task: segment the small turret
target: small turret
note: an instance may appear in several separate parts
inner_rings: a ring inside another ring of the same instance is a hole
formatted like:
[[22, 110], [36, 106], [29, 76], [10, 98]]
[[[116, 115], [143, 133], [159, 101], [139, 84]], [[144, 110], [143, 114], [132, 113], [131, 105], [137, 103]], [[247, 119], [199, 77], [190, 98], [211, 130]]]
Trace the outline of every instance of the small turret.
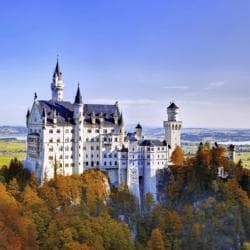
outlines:
[[141, 140], [142, 138], [142, 126], [138, 123], [136, 127], [135, 128], [135, 135], [136, 139]]
[[83, 115], [83, 106], [82, 95], [81, 95], [79, 83], [78, 84], [77, 93], [76, 93], [74, 105], [74, 119], [80, 119]]
[[113, 116], [115, 125], [119, 125], [118, 124], [119, 117], [118, 108], [116, 108], [114, 113]]
[[91, 115], [91, 123], [94, 125], [96, 123], [96, 119], [95, 112], [92, 112]]
[[235, 145], [231, 144], [230, 144], [227, 149], [228, 154], [228, 158], [232, 161], [235, 162], [236, 156], [236, 150]]
[[26, 125], [28, 128], [28, 123], [30, 115], [30, 109], [27, 110], [26, 119]]
[[46, 110], [47, 109], [43, 108], [42, 116], [43, 126], [44, 128], [46, 126], [47, 122], [47, 115]]
[[54, 102], [58, 102], [63, 101], [63, 94], [64, 86], [62, 78], [62, 72], [61, 72], [58, 60], [57, 58], [57, 61], [55, 69], [53, 75], [53, 77], [51, 85], [52, 95], [52, 99]]
[[53, 124], [56, 124], [57, 122], [57, 113], [55, 109], [54, 108], [52, 116], [53, 122]]

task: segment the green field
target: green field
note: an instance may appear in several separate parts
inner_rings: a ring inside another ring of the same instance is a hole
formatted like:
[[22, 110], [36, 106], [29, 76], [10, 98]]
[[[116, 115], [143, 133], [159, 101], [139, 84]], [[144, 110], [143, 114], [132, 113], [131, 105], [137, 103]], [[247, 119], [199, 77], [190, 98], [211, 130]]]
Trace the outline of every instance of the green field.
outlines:
[[24, 160], [26, 152], [26, 144], [24, 143], [26, 142], [14, 140], [16, 141], [10, 141], [0, 140], [0, 166], [7, 165], [8, 165], [11, 159], [16, 158], [19, 160]]
[[241, 153], [236, 153], [236, 162], [239, 162], [237, 161], [242, 160], [243, 166], [250, 169], [250, 152], [243, 152]]

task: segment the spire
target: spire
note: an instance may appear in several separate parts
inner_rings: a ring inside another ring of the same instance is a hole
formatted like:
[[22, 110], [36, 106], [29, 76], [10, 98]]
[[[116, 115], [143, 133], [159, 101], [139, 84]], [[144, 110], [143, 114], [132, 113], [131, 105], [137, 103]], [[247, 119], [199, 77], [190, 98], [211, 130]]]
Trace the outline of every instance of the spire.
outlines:
[[52, 99], [54, 102], [58, 102], [63, 101], [63, 94], [64, 86], [62, 78], [62, 73], [60, 69], [58, 58], [57, 57], [57, 61], [55, 69], [53, 75], [53, 77], [51, 85], [52, 95]]
[[56, 76], [57, 76], [60, 81], [62, 77], [62, 72], [61, 72], [59, 64], [58, 58], [57, 56], [57, 61], [55, 69], [53, 76], [54, 79]]
[[46, 117], [46, 112], [45, 108], [43, 108], [42, 117]]
[[75, 104], [83, 104], [82, 97], [81, 95], [79, 83], [78, 82], [77, 94], [76, 92], [75, 100]]
[[30, 115], [30, 109], [28, 108], [26, 116], [28, 118]]

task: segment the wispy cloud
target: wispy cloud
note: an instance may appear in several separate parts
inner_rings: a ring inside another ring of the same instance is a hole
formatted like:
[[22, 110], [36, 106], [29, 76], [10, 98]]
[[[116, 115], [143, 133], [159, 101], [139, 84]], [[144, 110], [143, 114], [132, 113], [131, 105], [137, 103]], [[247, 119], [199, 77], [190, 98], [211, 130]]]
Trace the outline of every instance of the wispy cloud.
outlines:
[[213, 81], [215, 82], [210, 82], [206, 88], [204, 89], [207, 90], [218, 88], [223, 86], [224, 84], [225, 86], [225, 82], [223, 81]]
[[124, 105], [147, 105], [158, 104], [159, 102], [159, 101], [152, 99], [146, 99], [148, 98], [142, 99], [116, 99], [118, 100], [112, 99], [107, 99], [100, 98], [96, 99], [90, 99], [89, 101], [92, 103], [109, 104], [114, 104], [117, 100], [119, 104]]
[[167, 89], [172, 89], [181, 90], [185, 90], [189, 89], [189, 86], [185, 85], [174, 85], [170, 86], [172, 85], [167, 85], [162, 88]]

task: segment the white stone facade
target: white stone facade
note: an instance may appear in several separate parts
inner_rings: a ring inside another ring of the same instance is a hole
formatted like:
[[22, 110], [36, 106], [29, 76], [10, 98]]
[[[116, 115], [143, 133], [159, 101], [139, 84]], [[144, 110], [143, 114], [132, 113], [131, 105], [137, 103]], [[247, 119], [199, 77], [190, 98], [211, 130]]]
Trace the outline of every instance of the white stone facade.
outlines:
[[[144, 140], [142, 134], [142, 128], [138, 123], [134, 133], [125, 134], [122, 114], [117, 103], [111, 105], [89, 104], [85, 104], [81, 97], [79, 85], [74, 103], [63, 101], [63, 94], [64, 86], [61, 73], [58, 62], [57, 63], [52, 84], [51, 83], [52, 97], [49, 101], [40, 100], [35, 96], [31, 111], [27, 112], [26, 121], [28, 130], [27, 141], [27, 155], [25, 161], [25, 167], [35, 173], [41, 183], [52, 178], [56, 175], [64, 175], [81, 174], [84, 170], [92, 168], [99, 168], [108, 173], [112, 185], [117, 186], [122, 183], [126, 183], [131, 191], [135, 194], [139, 201], [147, 192], [151, 192], [156, 200], [157, 198], [157, 171], [168, 167], [169, 151], [169, 145], [180, 145], [180, 133], [181, 123], [177, 121], [173, 121], [173, 117], [163, 124], [166, 130], [166, 140], [162, 142], [158, 140]], [[168, 108], [168, 116], [171, 116], [170, 112]]]

